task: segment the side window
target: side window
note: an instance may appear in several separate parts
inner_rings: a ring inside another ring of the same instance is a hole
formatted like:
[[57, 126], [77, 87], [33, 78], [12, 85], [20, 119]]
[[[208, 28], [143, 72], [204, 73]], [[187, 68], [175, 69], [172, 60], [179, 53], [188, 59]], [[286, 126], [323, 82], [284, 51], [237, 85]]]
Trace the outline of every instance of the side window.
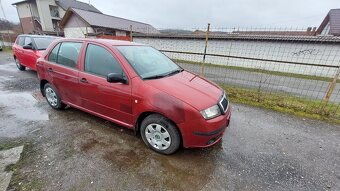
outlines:
[[28, 45], [32, 45], [32, 39], [30, 37], [26, 37], [24, 42], [24, 46]]
[[85, 71], [93, 74], [106, 77], [109, 73], [123, 73], [123, 71], [118, 61], [113, 57], [111, 53], [106, 50], [105, 48], [95, 45], [89, 44], [86, 51], [85, 62]]
[[76, 68], [77, 64], [78, 57], [82, 44], [83, 43], [73, 42], [64, 42], [60, 45], [56, 60], [56, 63], [69, 67], [74, 68]]
[[57, 63], [57, 57], [59, 49], [61, 43], [60, 43], [56, 45], [50, 53], [48, 57], [48, 61]]
[[26, 37], [21, 37], [23, 36], [19, 37], [18, 44], [18, 45], [23, 46], [24, 46], [25, 38]]

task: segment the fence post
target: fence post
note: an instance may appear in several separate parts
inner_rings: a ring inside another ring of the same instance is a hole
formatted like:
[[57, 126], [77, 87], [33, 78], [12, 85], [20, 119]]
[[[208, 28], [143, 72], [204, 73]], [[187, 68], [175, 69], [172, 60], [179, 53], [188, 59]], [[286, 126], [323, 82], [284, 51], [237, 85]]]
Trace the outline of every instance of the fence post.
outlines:
[[132, 29], [132, 25], [130, 25], [130, 42], [134, 41], [133, 40]]
[[340, 74], [340, 64], [335, 75], [332, 81], [332, 83], [331, 81], [327, 89], [326, 93], [324, 97], [324, 100], [327, 104], [334, 90], [338, 79]]
[[87, 37], [88, 39], [88, 29], [86, 25], [85, 30], [86, 28], [86, 34], [84, 35], [86, 39]]
[[208, 25], [205, 37], [205, 47], [204, 52], [202, 65], [201, 70], [201, 74], [203, 77], [204, 73], [205, 61], [207, 48], [209, 35], [210, 27], [210, 23], [208, 23]]

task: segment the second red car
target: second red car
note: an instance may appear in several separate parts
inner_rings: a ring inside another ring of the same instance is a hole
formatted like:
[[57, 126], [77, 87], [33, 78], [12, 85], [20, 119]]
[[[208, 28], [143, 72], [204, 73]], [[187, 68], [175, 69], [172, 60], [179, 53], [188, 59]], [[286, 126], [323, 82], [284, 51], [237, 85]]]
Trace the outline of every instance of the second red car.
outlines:
[[25, 67], [32, 69], [32, 70], [36, 70], [36, 62], [37, 60], [51, 43], [53, 43], [51, 42], [57, 38], [52, 36], [30, 35], [19, 35], [16, 40], [12, 47], [14, 60], [19, 70], [24, 70], [27, 68]]

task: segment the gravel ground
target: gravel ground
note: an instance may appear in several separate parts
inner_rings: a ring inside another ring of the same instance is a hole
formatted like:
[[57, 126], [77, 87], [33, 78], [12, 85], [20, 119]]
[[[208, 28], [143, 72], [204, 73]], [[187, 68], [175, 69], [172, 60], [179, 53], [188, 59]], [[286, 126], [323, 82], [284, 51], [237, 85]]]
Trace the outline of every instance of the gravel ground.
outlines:
[[237, 104], [233, 104], [232, 122], [221, 142], [213, 147], [206, 149], [182, 149], [172, 156], [163, 156], [152, 151], [144, 146], [142, 140], [131, 131], [119, 126], [75, 109], [70, 108], [64, 111], [57, 111], [50, 108], [39, 92], [36, 73], [32, 71], [19, 72], [8, 54], [0, 52], [0, 144], [25, 145], [20, 161], [15, 167], [9, 189], [24, 190], [340, 190], [340, 126], [314, 120], [304, 119], [267, 110]]

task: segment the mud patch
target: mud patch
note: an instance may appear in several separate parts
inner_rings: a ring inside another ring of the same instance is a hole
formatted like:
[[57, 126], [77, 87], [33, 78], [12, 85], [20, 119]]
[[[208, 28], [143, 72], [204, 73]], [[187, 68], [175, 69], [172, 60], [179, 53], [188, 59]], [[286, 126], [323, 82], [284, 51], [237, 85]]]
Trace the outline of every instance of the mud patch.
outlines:
[[35, 89], [39, 89], [39, 82], [38, 78], [28, 78], [26, 79], [21, 79], [11, 80], [7, 80], [3, 82], [4, 89], [10, 90], [13, 91], [23, 91]]
[[99, 143], [98, 141], [94, 139], [91, 139], [89, 140], [83, 144], [81, 146], [81, 150], [86, 152], [93, 148], [94, 147]]

